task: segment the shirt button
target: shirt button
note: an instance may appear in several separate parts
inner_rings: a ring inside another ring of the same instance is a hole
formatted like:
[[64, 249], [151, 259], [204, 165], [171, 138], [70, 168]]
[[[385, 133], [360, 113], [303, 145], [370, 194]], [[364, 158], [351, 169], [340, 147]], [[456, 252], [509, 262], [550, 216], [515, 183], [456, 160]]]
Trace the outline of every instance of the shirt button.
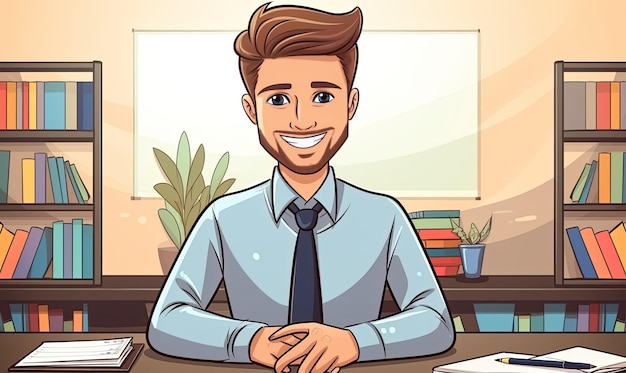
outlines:
[[395, 327], [390, 327], [389, 330], [390, 333], [393, 334], [394, 334], [396, 330]]
[[386, 328], [382, 327], [384, 328], [380, 328], [382, 329], [380, 330], [382, 334], [386, 334], [387, 331]]
[[260, 259], [260, 255], [259, 254], [255, 252], [252, 256], [255, 261], [258, 261]]

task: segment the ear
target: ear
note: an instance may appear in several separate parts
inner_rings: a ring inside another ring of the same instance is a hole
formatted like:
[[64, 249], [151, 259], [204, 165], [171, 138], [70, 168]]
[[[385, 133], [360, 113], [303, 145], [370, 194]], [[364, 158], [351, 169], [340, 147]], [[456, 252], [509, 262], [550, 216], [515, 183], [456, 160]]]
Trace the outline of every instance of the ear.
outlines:
[[250, 95], [249, 94], [245, 94], [242, 98], [242, 103], [244, 110], [251, 121], [252, 123], [256, 125], [257, 123], [256, 111], [254, 103]]
[[353, 117], [355, 113], [358, 106], [359, 97], [359, 93], [358, 89], [354, 88], [353, 88], [350, 93], [348, 103], [348, 117], [350, 121]]

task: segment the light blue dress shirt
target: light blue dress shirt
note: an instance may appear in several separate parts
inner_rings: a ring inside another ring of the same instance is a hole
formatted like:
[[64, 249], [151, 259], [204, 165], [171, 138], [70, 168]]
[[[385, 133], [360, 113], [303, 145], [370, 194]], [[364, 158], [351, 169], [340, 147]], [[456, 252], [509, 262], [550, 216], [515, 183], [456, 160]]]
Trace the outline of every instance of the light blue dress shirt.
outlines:
[[[332, 166], [321, 187], [309, 201], [305, 202], [285, 181], [276, 167], [270, 180], [248, 189], [218, 198], [202, 213], [188, 236], [155, 304], [147, 335], [151, 347], [162, 353], [179, 357], [226, 362], [250, 362], [249, 347], [252, 337], [262, 326], [287, 325], [293, 258], [298, 229], [294, 215], [286, 208], [293, 200], [299, 208], [311, 208], [317, 201], [323, 205], [315, 231], [323, 308], [324, 324], [348, 329], [353, 333], [359, 348], [359, 361], [365, 361], [429, 355], [446, 351], [454, 342], [455, 335], [448, 308], [430, 264], [404, 209], [396, 200], [388, 196], [366, 191], [335, 178]], [[205, 310], [223, 278], [233, 318], [224, 317]], [[402, 312], [379, 319], [386, 280]]]

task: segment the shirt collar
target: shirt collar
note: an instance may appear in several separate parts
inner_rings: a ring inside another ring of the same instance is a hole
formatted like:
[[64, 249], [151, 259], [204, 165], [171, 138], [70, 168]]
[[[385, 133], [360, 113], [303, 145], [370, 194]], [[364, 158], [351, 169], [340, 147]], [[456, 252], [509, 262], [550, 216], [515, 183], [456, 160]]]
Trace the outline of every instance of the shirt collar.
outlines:
[[[274, 169], [271, 182], [271, 191], [272, 211], [276, 223], [279, 220], [288, 205], [300, 197], [283, 178], [277, 166]], [[333, 168], [329, 166], [327, 177], [312, 198], [321, 204], [331, 218], [334, 224], [336, 221], [337, 211], [336, 188], [336, 182]]]

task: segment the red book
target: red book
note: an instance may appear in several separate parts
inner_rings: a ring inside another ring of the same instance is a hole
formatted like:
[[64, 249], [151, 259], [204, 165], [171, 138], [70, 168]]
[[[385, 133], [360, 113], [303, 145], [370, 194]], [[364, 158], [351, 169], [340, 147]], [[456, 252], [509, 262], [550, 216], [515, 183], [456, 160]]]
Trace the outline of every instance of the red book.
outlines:
[[447, 266], [447, 267], [451, 266], [460, 265], [462, 264], [461, 259], [461, 257], [457, 256], [454, 256], [450, 257], [429, 257], [429, 260], [433, 266], [433, 267], [440, 266]]
[[592, 303], [590, 304], [589, 313], [589, 332], [599, 332], [600, 330], [600, 304], [598, 303]]
[[16, 229], [16, 231], [1, 269], [0, 270], [0, 279], [11, 279], [13, 275], [17, 265], [27, 239], [29, 232], [21, 229]]
[[23, 84], [22, 92], [23, 96], [22, 103], [22, 121], [23, 119], [22, 128], [28, 131], [29, 127], [29, 82], [22, 82]]
[[7, 81], [0, 81], [0, 130], [6, 130], [7, 128]]
[[626, 279], [626, 273], [622, 265], [615, 246], [611, 238], [610, 234], [608, 230], [604, 230], [596, 233], [596, 237], [602, 253], [606, 262], [612, 278], [617, 279]]
[[39, 332], [39, 316], [38, 305], [36, 304], [28, 304], [28, 309], [29, 331], [32, 332]]
[[452, 229], [421, 229], [417, 231], [419, 236], [422, 240], [434, 239], [441, 240], [449, 239], [447, 240], [460, 239], [455, 233], [453, 233]]
[[596, 129], [601, 130], [611, 130], [610, 123], [611, 110], [610, 107], [610, 82], [606, 81], [607, 82], [597, 82], [596, 87]]

